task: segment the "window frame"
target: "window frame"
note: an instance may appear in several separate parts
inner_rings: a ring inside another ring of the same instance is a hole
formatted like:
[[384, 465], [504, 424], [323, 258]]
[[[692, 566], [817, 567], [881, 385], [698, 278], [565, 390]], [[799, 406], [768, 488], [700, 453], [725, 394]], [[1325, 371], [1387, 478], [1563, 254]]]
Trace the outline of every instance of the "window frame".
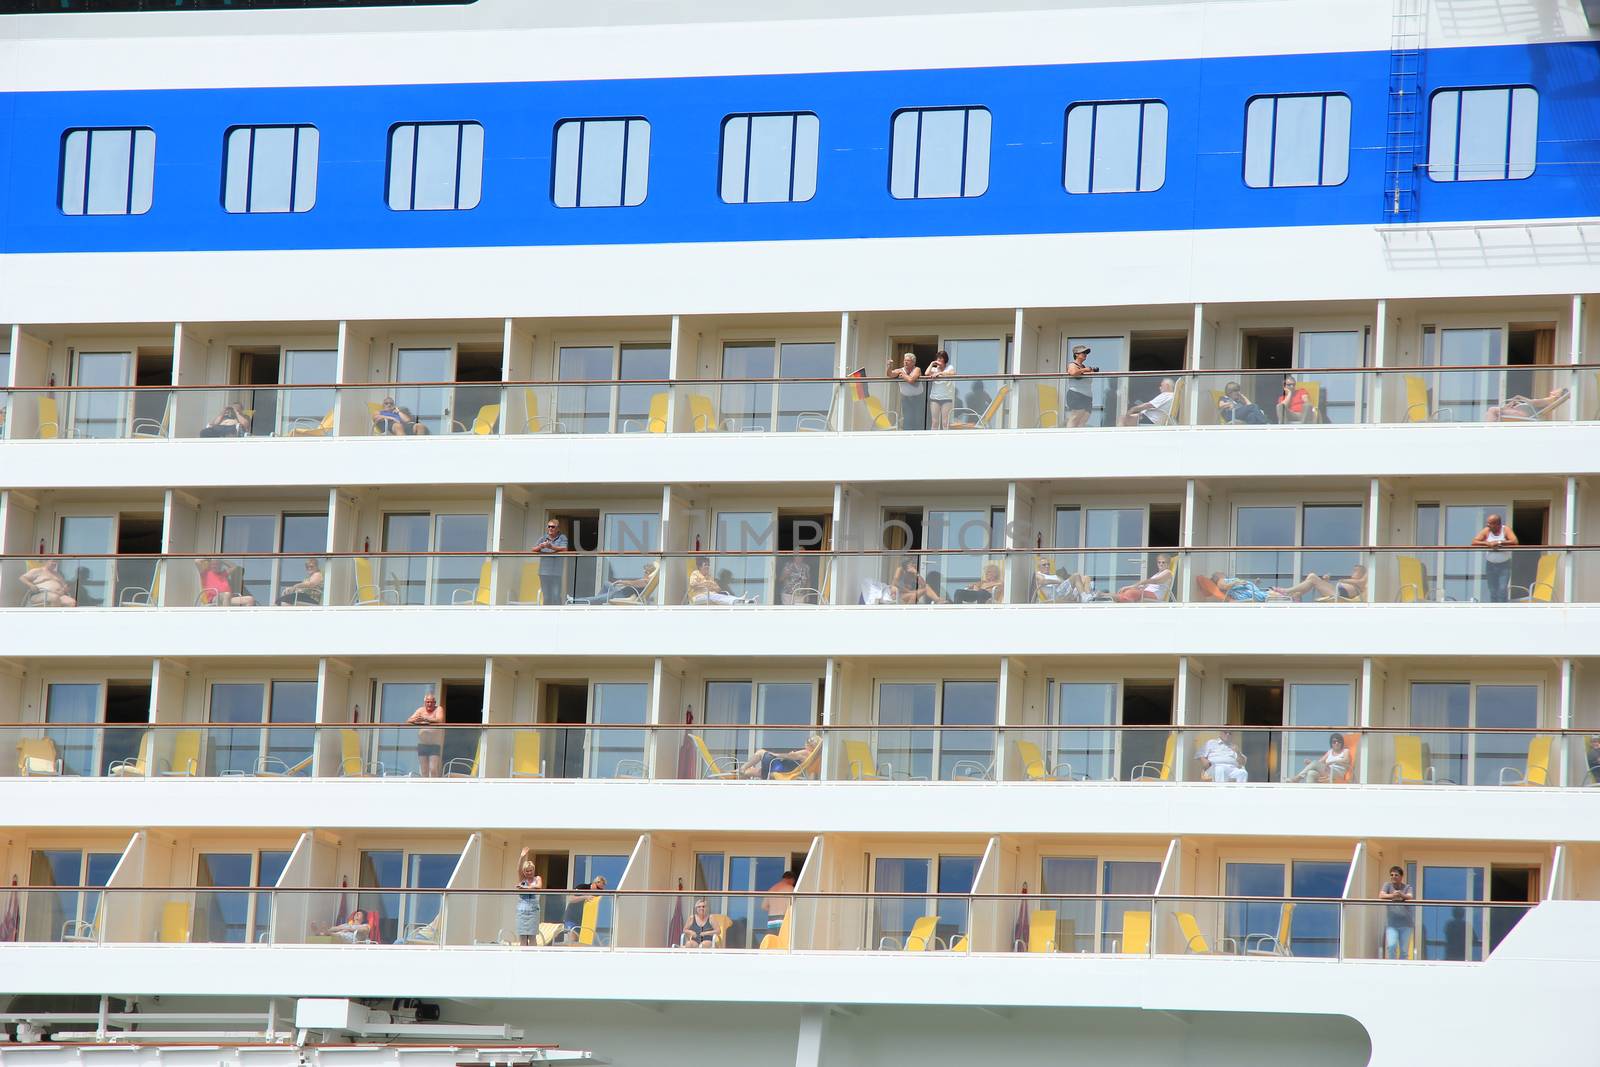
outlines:
[[[1144, 156], [1144, 133], [1148, 106], [1159, 104], [1167, 114], [1167, 128], [1170, 132], [1170, 106], [1164, 100], [1153, 98], [1075, 101], [1066, 107], [1063, 114], [1062, 165], [1061, 169], [1063, 190], [1070, 196], [1105, 195], [1158, 192], [1165, 186], [1167, 154], [1166, 137], [1163, 137], [1162, 165], [1159, 183], [1149, 188], [1141, 187]], [[1122, 106], [1139, 105], [1140, 109], [1135, 164], [1135, 188], [1124, 190], [1099, 190], [1095, 188], [1095, 168], [1094, 159], [1095, 131], [1099, 121], [1098, 108], [1105, 106]], [[1073, 110], [1086, 107], [1095, 110], [1091, 111], [1088, 156], [1088, 188], [1080, 192], [1067, 187], [1068, 173], [1070, 123]]]
[[[389, 125], [386, 136], [383, 203], [390, 212], [400, 213], [447, 211], [469, 211], [477, 209], [482, 204], [487, 141], [487, 130], [480, 121], [469, 119], [453, 120], [427, 120], [399, 121]], [[457, 141], [453, 206], [446, 208], [419, 208], [415, 206], [417, 195], [417, 157], [422, 127], [457, 126]], [[390, 198], [395, 160], [395, 139], [397, 131], [406, 127], [413, 128], [411, 174], [408, 186], [408, 207], [395, 207]], [[482, 133], [483, 144], [479, 160], [479, 181], [476, 200], [469, 206], [461, 207], [465, 131], [468, 126], [476, 126]]]
[[[1284, 92], [1280, 93], [1256, 93], [1246, 98], [1241, 155], [1241, 179], [1247, 189], [1303, 189], [1338, 188], [1347, 184], [1350, 178], [1349, 155], [1354, 106], [1349, 93], [1338, 90]], [[1310, 184], [1286, 185], [1277, 184], [1274, 179], [1277, 170], [1276, 143], [1278, 100], [1320, 97], [1323, 101], [1318, 142], [1317, 182]], [[1249, 109], [1259, 100], [1273, 100], [1273, 113], [1268, 135], [1267, 183], [1263, 185], [1252, 184], [1249, 179]], [[1328, 123], [1327, 100], [1333, 97], [1342, 97], [1350, 111], [1347, 121], [1344, 177], [1336, 183], [1322, 181], [1327, 162], [1326, 149]]]
[[[240, 123], [228, 127], [223, 133], [223, 160], [219, 201], [225, 213], [232, 215], [289, 215], [310, 213], [316, 206], [320, 171], [320, 128], [311, 123], [274, 123], [252, 124]], [[255, 163], [255, 145], [257, 132], [264, 130], [290, 130], [294, 133], [290, 158], [289, 187], [289, 207], [287, 211], [254, 210], [251, 206], [256, 178]], [[241, 131], [249, 131], [250, 141], [245, 163], [245, 208], [240, 211], [230, 210], [227, 205], [231, 154], [229, 145], [234, 134]], [[296, 207], [302, 131], [311, 130], [316, 136], [316, 144], [312, 152], [312, 173], [309, 194], [309, 204], [303, 208]]]
[[[991, 185], [992, 173], [993, 116], [990, 108], [980, 104], [964, 105], [909, 106], [896, 109], [890, 114], [890, 131], [886, 188], [892, 200], [902, 201], [977, 199], [986, 195]], [[932, 112], [964, 112], [959, 192], [954, 196], [920, 196], [921, 179], [922, 117]], [[894, 193], [895, 159], [895, 125], [900, 116], [908, 113], [916, 113], [918, 117], [916, 140], [913, 148], [914, 168], [911, 185], [913, 194], [907, 198]], [[985, 170], [984, 188], [979, 192], [971, 194], [966, 193], [968, 162], [971, 138], [970, 119], [973, 111], [981, 111], [989, 116], [990, 129], [985, 151], [989, 156]]]
[[[559, 119], [552, 125], [550, 195], [551, 204], [561, 210], [582, 210], [631, 208], [642, 206], [648, 202], [650, 191], [650, 165], [653, 143], [653, 126], [648, 118], [640, 114], [603, 116], [605, 115], [576, 116]], [[615, 204], [583, 204], [582, 190], [585, 126], [596, 122], [619, 122], [623, 124], [623, 139], [619, 180], [619, 202]], [[651, 144], [645, 149], [644, 168], [644, 195], [635, 203], [627, 203], [628, 177], [628, 146], [632, 122], [642, 122]], [[572, 123], [579, 123], [576, 168], [574, 172], [573, 193], [574, 201], [571, 205], [562, 204], [557, 196], [560, 179], [560, 138], [562, 127]]]
[[[74, 218], [101, 217], [128, 217], [148, 214], [154, 207], [156, 177], [155, 164], [158, 145], [156, 131], [149, 125], [122, 125], [118, 126], [71, 126], [62, 131], [59, 144], [56, 207], [63, 216]], [[94, 134], [99, 133], [115, 133], [126, 132], [130, 136], [127, 168], [128, 182], [124, 201], [126, 210], [115, 212], [93, 212], [89, 210]], [[66, 170], [69, 140], [74, 133], [85, 133], [86, 139], [80, 201], [82, 210], [74, 212], [67, 210]], [[134, 204], [139, 136], [142, 132], [150, 136], [150, 202], [142, 210], [134, 211]]]
[[[1427, 99], [1425, 160], [1421, 168], [1430, 182], [1441, 184], [1486, 181], [1520, 181], [1530, 179], [1538, 170], [1538, 118], [1540, 99], [1539, 89], [1530, 83], [1505, 83], [1503, 84], [1442, 86], [1430, 92]], [[1462, 95], [1466, 93], [1504, 91], [1507, 95], [1506, 127], [1504, 141], [1506, 151], [1503, 166], [1504, 173], [1498, 177], [1461, 178], [1461, 129]], [[1448, 165], [1452, 176], [1445, 178], [1436, 177], [1435, 170], [1445, 165], [1434, 163], [1432, 156], [1434, 130], [1432, 117], [1434, 102], [1442, 93], [1456, 93], [1453, 161]], [[1529, 169], [1526, 174], [1513, 176], [1512, 133], [1516, 123], [1515, 103], [1517, 90], [1526, 89], [1533, 94], [1533, 133], [1534, 157], [1528, 161]]]
[[[725, 115], [719, 128], [719, 147], [717, 173], [718, 195], [722, 203], [731, 206], [748, 206], [752, 204], [807, 203], [816, 197], [820, 174], [821, 151], [820, 118], [814, 111], [806, 110], [789, 111], [737, 112]], [[750, 133], [755, 119], [787, 117], [791, 120], [788, 195], [784, 200], [750, 200], [751, 148]], [[728, 126], [737, 119], [746, 121], [742, 199], [728, 200], [723, 185], [723, 175], [728, 159]], [[795, 196], [800, 119], [808, 117], [816, 121], [817, 143], [813, 161], [814, 167], [811, 177], [811, 194], [801, 199]]]

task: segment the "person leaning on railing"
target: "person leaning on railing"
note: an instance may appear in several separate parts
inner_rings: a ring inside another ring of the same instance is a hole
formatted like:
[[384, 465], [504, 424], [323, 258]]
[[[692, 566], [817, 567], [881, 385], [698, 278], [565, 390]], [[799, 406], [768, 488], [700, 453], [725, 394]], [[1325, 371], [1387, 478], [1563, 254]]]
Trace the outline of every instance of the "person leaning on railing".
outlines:
[[[1066, 427], [1076, 428], [1085, 426], [1092, 413], [1093, 401], [1089, 383], [1073, 381], [1065, 389]], [[1066, 369], [1067, 378], [1076, 379], [1097, 373], [1099, 368], [1086, 365], [1085, 361], [1091, 350], [1088, 346], [1078, 345], [1072, 349], [1071, 360]]]
[[1411, 903], [1415, 896], [1412, 886], [1406, 882], [1404, 869], [1397, 865], [1389, 869], [1389, 880], [1380, 889], [1379, 898], [1390, 903], [1386, 910], [1383, 952], [1384, 959], [1404, 959], [1414, 930], [1414, 918]]

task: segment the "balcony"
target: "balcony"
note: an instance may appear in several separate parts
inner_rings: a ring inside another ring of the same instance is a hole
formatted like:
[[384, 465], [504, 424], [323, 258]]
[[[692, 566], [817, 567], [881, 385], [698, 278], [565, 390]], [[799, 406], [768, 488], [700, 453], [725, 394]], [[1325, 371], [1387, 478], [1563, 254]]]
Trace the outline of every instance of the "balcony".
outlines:
[[170, 440], [267, 438], [305, 440], [362, 437], [811, 434], [1177, 427], [1341, 426], [1584, 423], [1600, 420], [1600, 364], [1578, 365], [1360, 368], [1316, 370], [1287, 375], [1281, 371], [1234, 370], [953, 377], [947, 400], [887, 378], [745, 379], [364, 384], [277, 386], [19, 387], [0, 393], [7, 440]]
[[[1160, 895], [859, 893], [760, 893], [627, 891], [405, 890], [389, 888], [93, 888], [14, 888], [6, 906], [19, 918], [17, 942], [73, 951], [81, 946], [214, 944], [268, 947], [323, 946], [328, 953], [517, 948], [534, 953], [657, 951], [787, 954], [1045, 955], [1130, 957], [1193, 956], [1228, 959], [1482, 963], [1534, 905], [1432, 899], [1399, 906], [1365, 899]], [[691, 929], [696, 899], [707, 902], [703, 944]]]
[[1016, 605], [1111, 610], [1190, 604], [1254, 605], [1299, 610], [1396, 604], [1600, 604], [1600, 546], [1529, 546], [1502, 552], [1507, 560], [1488, 560], [1485, 548], [1426, 546], [1400, 548], [1272, 546], [1197, 547], [1156, 552], [1078, 548], [888, 551], [533, 553], [381, 553], [178, 555], [45, 555], [0, 557], [0, 608], [291, 608], [295, 609], [437, 607], [777, 607], [866, 606], [943, 608]]
[[1360, 786], [1455, 787], [1474, 790], [1589, 789], [1600, 785], [1600, 735], [1590, 730], [1512, 729], [1384, 726], [1363, 728], [937, 725], [932, 723], [867, 726], [648, 725], [643, 722], [607, 724], [368, 725], [167, 723], [114, 725], [56, 723], [0, 725], [0, 750], [16, 754], [0, 766], [0, 779], [308, 779], [719, 782], [738, 791], [765, 781], [773, 790], [809, 782], [892, 784], [906, 788], [936, 784], [1055, 786], [1067, 790], [1117, 782], [1136, 787], [1202, 783], [1343, 790]]

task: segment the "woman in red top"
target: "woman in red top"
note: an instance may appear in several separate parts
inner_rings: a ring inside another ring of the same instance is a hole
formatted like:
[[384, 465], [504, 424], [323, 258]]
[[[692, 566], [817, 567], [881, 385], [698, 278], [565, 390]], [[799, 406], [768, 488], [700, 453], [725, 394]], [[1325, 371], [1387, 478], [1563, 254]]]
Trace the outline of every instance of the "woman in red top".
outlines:
[[1283, 389], [1276, 405], [1279, 424], [1292, 422], [1299, 423], [1314, 421], [1314, 408], [1311, 402], [1309, 391], [1304, 387], [1298, 386], [1293, 375], [1284, 377]]
[[256, 606], [256, 601], [253, 596], [233, 593], [232, 573], [235, 568], [221, 560], [203, 558], [195, 560], [201, 582], [201, 604], [216, 606]]

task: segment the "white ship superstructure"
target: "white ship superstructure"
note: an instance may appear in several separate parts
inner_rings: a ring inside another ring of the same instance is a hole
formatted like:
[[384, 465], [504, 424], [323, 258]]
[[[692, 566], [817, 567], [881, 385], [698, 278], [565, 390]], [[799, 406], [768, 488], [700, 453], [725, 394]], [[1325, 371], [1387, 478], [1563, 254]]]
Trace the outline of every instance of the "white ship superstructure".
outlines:
[[1372, 1063], [1591, 1062], [1583, 1012], [1600, 970], [1600, 311], [1600, 11], [1585, 0], [1375, 0], [651, 3], [0, 0], [0, 873], [0, 1064], [447, 1064]]

